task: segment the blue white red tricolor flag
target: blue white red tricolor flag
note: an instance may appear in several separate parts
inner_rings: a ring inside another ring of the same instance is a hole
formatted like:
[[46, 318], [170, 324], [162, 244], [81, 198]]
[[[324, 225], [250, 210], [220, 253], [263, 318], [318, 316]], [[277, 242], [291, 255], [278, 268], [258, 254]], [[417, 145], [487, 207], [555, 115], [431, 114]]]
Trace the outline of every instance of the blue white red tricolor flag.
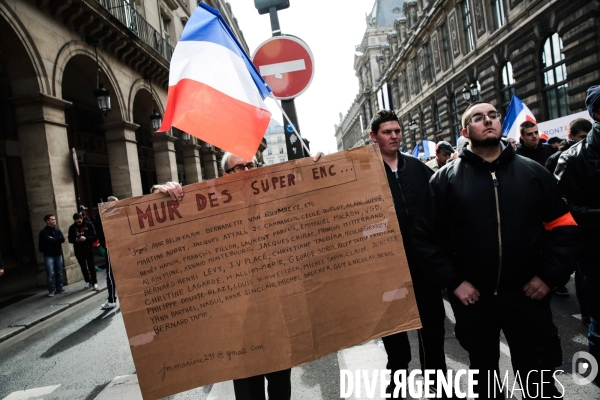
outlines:
[[423, 140], [423, 145], [424, 155], [427, 159], [428, 158], [435, 155], [436, 153], [437, 146], [435, 142], [430, 141], [426, 140]]
[[536, 120], [533, 114], [530, 110], [517, 96], [513, 95], [506, 115], [502, 127], [502, 136], [508, 138], [512, 138], [518, 142], [520, 135], [519, 127], [522, 122], [529, 121], [536, 123]]
[[201, 2], [187, 23], [173, 54], [170, 67], [169, 84], [167, 103], [162, 125], [158, 131], [163, 132], [175, 127], [217, 147], [247, 159], [252, 160], [268, 126], [271, 115], [263, 100], [272, 92], [218, 11]]

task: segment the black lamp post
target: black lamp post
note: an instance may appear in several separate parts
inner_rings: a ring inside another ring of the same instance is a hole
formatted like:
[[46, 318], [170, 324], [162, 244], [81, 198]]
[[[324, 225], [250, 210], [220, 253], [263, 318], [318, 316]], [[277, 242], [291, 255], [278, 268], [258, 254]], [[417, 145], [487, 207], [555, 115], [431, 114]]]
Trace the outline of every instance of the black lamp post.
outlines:
[[471, 103], [471, 92], [467, 86], [465, 85], [462, 91], [463, 97], [465, 101], [469, 104]]
[[99, 108], [103, 113], [106, 118], [108, 112], [111, 110], [111, 106], [110, 91], [104, 87], [102, 80], [101, 74], [101, 70], [99, 66], [97, 51], [97, 41], [93, 41], [92, 43], [94, 47], [96, 61], [97, 79], [97, 89], [93, 93], [98, 103]]
[[477, 101], [479, 98], [479, 91], [477, 86], [474, 81], [470, 86], [470, 88], [471, 98], [474, 100], [472, 101]]
[[419, 125], [418, 124], [415, 120], [411, 120], [408, 127], [411, 132], [413, 141], [413, 149], [415, 148], [417, 144], [416, 141], [416, 137], [415, 133], [418, 128]]
[[191, 135], [189, 133], [185, 132], [182, 131], [182, 140], [188, 145], [191, 140]]
[[[154, 131], [156, 131], [161, 127], [162, 123], [162, 115], [156, 111], [153, 106], [153, 108], [152, 113], [149, 118], [150, 118], [151, 124]], [[154, 102], [153, 96], [152, 81], [150, 77], [146, 77], [149, 82], [150, 87], [151, 97], [152, 107]]]

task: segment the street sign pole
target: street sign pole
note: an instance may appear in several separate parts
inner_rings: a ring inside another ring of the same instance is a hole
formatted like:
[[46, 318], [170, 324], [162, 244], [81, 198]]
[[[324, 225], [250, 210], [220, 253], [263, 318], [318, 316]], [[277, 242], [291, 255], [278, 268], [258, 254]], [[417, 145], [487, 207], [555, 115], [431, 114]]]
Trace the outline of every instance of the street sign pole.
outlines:
[[[283, 117], [286, 142], [286, 147], [288, 160], [298, 159], [307, 156], [303, 150], [300, 140], [294, 133], [289, 133], [287, 127], [288, 121]], [[298, 132], [300, 132], [294, 100], [293, 98], [288, 100], [281, 100], [281, 104], [284, 111]], [[272, 33], [272, 37], [281, 36], [281, 32], [276, 7], [270, 7], [269, 11]], [[293, 138], [297, 139], [294, 141], [291, 139]]]

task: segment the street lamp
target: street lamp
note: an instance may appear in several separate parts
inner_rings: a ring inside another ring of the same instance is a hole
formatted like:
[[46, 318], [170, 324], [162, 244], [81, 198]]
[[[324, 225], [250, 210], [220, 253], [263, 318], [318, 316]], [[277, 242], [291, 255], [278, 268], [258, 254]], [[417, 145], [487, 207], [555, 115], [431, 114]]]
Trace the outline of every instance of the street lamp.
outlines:
[[474, 101], [478, 100], [479, 96], [479, 91], [477, 86], [474, 81], [470, 86], [470, 90], [471, 96], [474, 100]]
[[97, 101], [99, 109], [103, 112], [104, 116], [106, 117], [111, 108], [110, 92], [108, 89], [104, 88], [101, 75], [101, 70], [99, 66], [97, 51], [98, 40], [92, 40], [92, 44], [94, 48], [96, 61], [97, 83], [97, 89], [93, 93]]
[[467, 86], [465, 85], [462, 91], [463, 97], [466, 102], [470, 104], [471, 102], [471, 92]]
[[416, 146], [416, 137], [415, 133], [419, 126], [419, 125], [415, 119], [411, 120], [408, 126], [411, 132], [414, 145], [415, 148]]
[[[149, 118], [150, 118], [151, 124], [154, 131], [156, 131], [161, 127], [162, 123], [162, 115], [160, 114], [153, 108], [152, 113]], [[151, 99], [152, 107], [154, 102], [152, 85], [152, 81], [150, 77], [145, 78], [149, 81], [151, 95]]]
[[190, 144], [189, 143], [191, 139], [191, 135], [189, 133], [185, 132], [182, 131], [182, 139], [186, 144]]

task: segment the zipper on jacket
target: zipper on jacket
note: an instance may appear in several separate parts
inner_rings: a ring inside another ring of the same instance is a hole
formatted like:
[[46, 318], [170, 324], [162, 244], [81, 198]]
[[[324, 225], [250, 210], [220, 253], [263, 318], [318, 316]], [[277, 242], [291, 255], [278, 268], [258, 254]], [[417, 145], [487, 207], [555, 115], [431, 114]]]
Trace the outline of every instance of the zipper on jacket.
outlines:
[[494, 292], [494, 296], [498, 294], [498, 289], [500, 281], [501, 274], [502, 268], [502, 249], [501, 228], [501, 224], [499, 204], [498, 188], [499, 184], [495, 172], [491, 172], [494, 188], [496, 207], [497, 222], [498, 232], [499, 260], [498, 273], [496, 287]]

